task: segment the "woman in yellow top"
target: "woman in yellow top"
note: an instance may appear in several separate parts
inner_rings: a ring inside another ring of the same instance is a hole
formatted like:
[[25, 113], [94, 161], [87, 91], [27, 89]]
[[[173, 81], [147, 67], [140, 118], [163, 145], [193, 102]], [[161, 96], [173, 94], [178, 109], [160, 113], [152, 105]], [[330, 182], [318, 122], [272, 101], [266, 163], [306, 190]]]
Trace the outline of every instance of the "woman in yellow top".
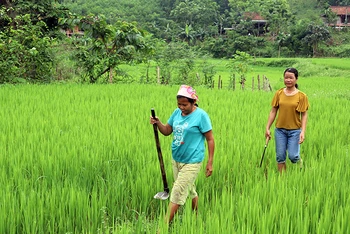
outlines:
[[298, 71], [294, 68], [287, 68], [284, 72], [284, 81], [285, 87], [277, 90], [272, 100], [272, 108], [269, 115], [266, 127], [265, 137], [271, 139], [271, 135], [270, 128], [275, 119], [278, 112], [274, 135], [275, 135], [276, 153], [276, 160], [278, 164], [278, 170], [281, 172], [286, 170], [286, 157], [287, 151], [289, 159], [293, 163], [299, 162], [302, 166], [302, 160], [300, 157], [300, 146], [304, 141], [307, 122], [307, 111], [309, 107], [309, 103], [306, 94], [298, 90], [297, 79], [298, 81]]

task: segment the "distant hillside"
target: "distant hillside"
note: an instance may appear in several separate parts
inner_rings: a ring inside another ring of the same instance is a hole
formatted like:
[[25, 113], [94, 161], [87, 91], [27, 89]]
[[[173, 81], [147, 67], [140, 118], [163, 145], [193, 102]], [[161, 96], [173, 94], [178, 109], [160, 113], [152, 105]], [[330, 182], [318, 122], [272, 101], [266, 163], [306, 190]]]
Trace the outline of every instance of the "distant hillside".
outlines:
[[[197, 46], [203, 51], [208, 51], [216, 57], [230, 57], [238, 50], [266, 57], [275, 56], [317, 56], [331, 56], [346, 55], [350, 53], [347, 48], [329, 49], [330, 46], [349, 43], [346, 35], [339, 36], [339, 32], [335, 31], [325, 25], [323, 15], [328, 17], [328, 21], [336, 19], [328, 7], [332, 5], [350, 5], [350, 0], [236, 0], [117, 0], [60, 0], [63, 4], [78, 16], [85, 16], [89, 14], [104, 15], [108, 23], [113, 23], [120, 20], [137, 23], [139, 27], [151, 33], [157, 38], [172, 42], [184, 42], [192, 46]], [[258, 24], [246, 18], [246, 12], [257, 12], [267, 20], [267, 24]], [[311, 37], [316, 29], [322, 30], [323, 34], [312, 43], [306, 37]], [[250, 38], [250, 34], [260, 38]], [[227, 33], [226, 28], [232, 30]], [[329, 37], [333, 39], [328, 41]]]

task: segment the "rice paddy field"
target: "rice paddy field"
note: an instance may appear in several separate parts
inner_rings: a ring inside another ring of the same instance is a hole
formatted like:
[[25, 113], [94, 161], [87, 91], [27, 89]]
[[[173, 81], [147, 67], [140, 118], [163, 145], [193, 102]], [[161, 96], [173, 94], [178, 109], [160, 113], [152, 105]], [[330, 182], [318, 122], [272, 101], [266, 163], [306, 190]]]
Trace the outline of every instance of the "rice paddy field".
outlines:
[[[190, 200], [180, 210], [170, 228], [164, 225], [163, 218], [169, 202], [152, 199], [154, 195], [163, 189], [153, 130], [149, 122], [150, 110], [154, 108], [158, 117], [165, 122], [176, 107], [176, 94], [179, 86], [169, 86], [142, 84], [86, 85], [71, 84], [0, 86], [0, 186], [0, 233], [205, 233], [209, 234], [216, 233], [350, 233], [350, 153], [350, 92], [349, 77], [335, 77], [325, 74], [298, 78], [301, 90], [307, 94], [311, 105], [305, 140], [301, 147], [301, 156], [304, 162], [302, 169], [288, 161], [286, 174], [278, 174], [274, 151], [274, 139], [268, 144], [262, 168], [259, 165], [265, 142], [264, 131], [274, 91], [283, 86], [282, 75], [284, 68], [256, 68], [264, 72], [269, 78], [273, 91], [213, 89], [198, 86], [199, 104], [211, 117], [216, 145], [213, 176], [206, 178], [203, 167], [197, 181], [199, 197], [199, 209], [197, 217], [191, 210]], [[160, 136], [161, 144], [169, 186], [173, 181], [171, 167], [171, 137]], [[343, 70], [350, 69], [349, 60], [341, 66]]]

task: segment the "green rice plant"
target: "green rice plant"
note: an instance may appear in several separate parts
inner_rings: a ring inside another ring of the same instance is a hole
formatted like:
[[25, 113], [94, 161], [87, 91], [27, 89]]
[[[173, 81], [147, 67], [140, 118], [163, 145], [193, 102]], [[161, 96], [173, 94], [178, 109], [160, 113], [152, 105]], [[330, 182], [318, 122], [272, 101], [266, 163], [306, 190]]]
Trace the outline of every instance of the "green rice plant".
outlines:
[[[301, 90], [307, 94], [311, 105], [305, 143], [301, 147], [301, 156], [304, 161], [303, 170], [287, 161], [287, 173], [280, 175], [276, 167], [273, 138], [267, 147], [262, 169], [258, 166], [265, 141], [264, 132], [273, 92], [241, 90], [210, 89], [200, 86], [196, 87], [200, 98], [199, 106], [207, 111], [212, 121], [216, 144], [213, 175], [206, 179], [203, 168], [197, 180], [199, 196], [199, 209], [197, 217], [191, 210], [190, 201], [183, 207], [169, 228], [165, 225], [163, 219], [169, 202], [152, 199], [155, 194], [163, 189], [152, 126], [149, 122], [151, 108], [155, 108], [157, 115], [164, 123], [177, 106], [176, 97], [178, 86], [167, 86], [144, 84], [84, 85], [67, 84], [43, 85], [0, 86], [0, 102], [2, 106], [0, 114], [0, 178], [2, 203], [0, 207], [0, 233], [158, 233], [258, 233], [349, 233], [349, 218], [350, 191], [347, 183], [350, 179], [349, 166], [349, 146], [350, 138], [348, 77], [306, 77], [301, 76], [299, 82]], [[173, 183], [170, 146], [172, 138], [161, 135], [160, 139], [169, 186]], [[268, 76], [274, 90], [284, 86], [280, 76], [284, 69], [254, 67]]]

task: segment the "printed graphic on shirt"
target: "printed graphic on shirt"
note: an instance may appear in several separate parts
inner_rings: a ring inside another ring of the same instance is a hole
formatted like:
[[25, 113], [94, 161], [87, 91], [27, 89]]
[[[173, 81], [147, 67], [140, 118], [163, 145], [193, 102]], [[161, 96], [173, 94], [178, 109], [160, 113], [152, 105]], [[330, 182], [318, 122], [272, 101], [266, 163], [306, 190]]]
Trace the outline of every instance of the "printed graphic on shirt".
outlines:
[[184, 141], [183, 143], [183, 138], [184, 130], [188, 127], [188, 123], [186, 122], [182, 124], [178, 121], [175, 121], [174, 124], [174, 129], [173, 133], [174, 139], [174, 143], [176, 146], [180, 146], [180, 145], [185, 143]]

